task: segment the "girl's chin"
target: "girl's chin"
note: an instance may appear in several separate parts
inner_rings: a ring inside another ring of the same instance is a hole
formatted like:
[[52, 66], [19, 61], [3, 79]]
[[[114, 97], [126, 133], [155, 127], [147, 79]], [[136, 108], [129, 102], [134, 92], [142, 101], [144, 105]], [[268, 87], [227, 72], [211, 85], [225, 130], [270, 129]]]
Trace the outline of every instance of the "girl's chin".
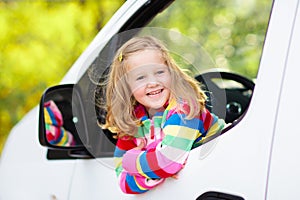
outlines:
[[164, 95], [159, 98], [145, 98], [143, 103], [142, 103], [147, 109], [148, 110], [150, 109], [155, 110], [159, 110], [164, 109], [164, 107], [167, 101], [168, 101], [168, 96], [166, 95]]
[[165, 102], [164, 100], [164, 102], [157, 104], [153, 105], [155, 104], [149, 104], [147, 107], [146, 105], [147, 109], [147, 110], [160, 111], [164, 110], [165, 108], [164, 109]]

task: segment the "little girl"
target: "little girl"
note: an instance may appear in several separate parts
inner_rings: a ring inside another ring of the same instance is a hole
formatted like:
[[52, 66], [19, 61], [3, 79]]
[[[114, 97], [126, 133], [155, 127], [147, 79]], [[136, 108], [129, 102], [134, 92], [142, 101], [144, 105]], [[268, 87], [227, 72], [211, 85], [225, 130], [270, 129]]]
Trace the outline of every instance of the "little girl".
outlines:
[[182, 71], [171, 57], [163, 44], [154, 37], [136, 37], [126, 42], [118, 51], [112, 63], [106, 90], [106, 122], [102, 127], [116, 133], [117, 141], [114, 157], [115, 156], [116, 171], [121, 189], [124, 193], [135, 194], [143, 193], [157, 186], [167, 178], [171, 177], [175, 178], [177, 173], [183, 168], [191, 149], [200, 145], [206, 140], [220, 133], [224, 125], [224, 121], [208, 111], [205, 107], [206, 96], [197, 82]]

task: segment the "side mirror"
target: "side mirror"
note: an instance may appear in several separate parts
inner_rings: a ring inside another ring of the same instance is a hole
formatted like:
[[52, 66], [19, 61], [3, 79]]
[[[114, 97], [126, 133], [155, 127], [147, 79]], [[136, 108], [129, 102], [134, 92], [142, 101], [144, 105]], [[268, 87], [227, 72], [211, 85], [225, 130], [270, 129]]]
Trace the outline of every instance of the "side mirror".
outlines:
[[56, 149], [72, 149], [74, 150], [85, 149], [83, 143], [87, 136], [82, 134], [88, 132], [85, 130], [81, 130], [86, 127], [86, 123], [81, 99], [79, 90], [75, 87], [77, 86], [72, 84], [65, 85], [60, 85], [52, 87], [46, 90], [42, 96], [40, 103], [39, 116], [39, 140], [41, 145]]

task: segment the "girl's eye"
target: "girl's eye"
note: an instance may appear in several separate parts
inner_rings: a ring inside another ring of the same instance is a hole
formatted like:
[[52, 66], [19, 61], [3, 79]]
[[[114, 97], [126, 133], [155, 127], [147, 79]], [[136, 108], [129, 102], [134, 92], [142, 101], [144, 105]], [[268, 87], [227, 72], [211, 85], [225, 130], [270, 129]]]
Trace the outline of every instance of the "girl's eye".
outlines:
[[166, 71], [162, 70], [157, 71], [157, 74], [162, 74]]
[[145, 76], [139, 76], [135, 79], [137, 80], [141, 80], [145, 78]]

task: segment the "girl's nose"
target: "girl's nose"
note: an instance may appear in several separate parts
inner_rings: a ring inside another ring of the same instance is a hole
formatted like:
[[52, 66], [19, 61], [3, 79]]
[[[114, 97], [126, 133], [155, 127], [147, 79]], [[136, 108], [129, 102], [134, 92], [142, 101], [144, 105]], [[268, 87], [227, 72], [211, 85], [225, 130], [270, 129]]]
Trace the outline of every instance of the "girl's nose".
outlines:
[[155, 76], [149, 76], [147, 84], [147, 87], [154, 87], [158, 85], [159, 84]]
[[154, 81], [149, 82], [147, 83], [147, 87], [156, 87], [158, 84], [158, 82]]

